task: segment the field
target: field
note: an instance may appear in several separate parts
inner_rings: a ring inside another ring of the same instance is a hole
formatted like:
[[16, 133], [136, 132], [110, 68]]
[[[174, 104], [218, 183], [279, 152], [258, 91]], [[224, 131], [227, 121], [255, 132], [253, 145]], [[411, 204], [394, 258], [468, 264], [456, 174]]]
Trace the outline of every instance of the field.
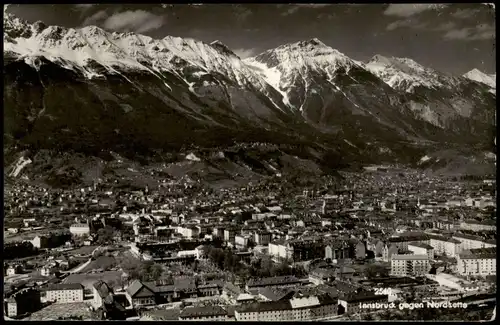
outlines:
[[73, 274], [69, 275], [66, 279], [64, 279], [63, 283], [80, 283], [87, 289], [92, 289], [92, 285], [99, 280], [102, 280], [106, 282], [111, 281], [118, 283], [119, 279], [121, 279], [123, 273], [120, 271], [105, 271], [101, 273], [85, 274]]
[[56, 320], [60, 318], [73, 317], [80, 317], [84, 320], [91, 320], [91, 314], [88, 309], [88, 305], [84, 302], [79, 303], [53, 304], [48, 306], [32, 314], [24, 320], [33, 321]]
[[94, 260], [86, 267], [82, 270], [81, 269], [80, 273], [90, 272], [88, 271], [97, 270], [106, 270], [106, 269], [115, 267], [117, 264], [115, 257], [111, 256], [100, 256], [95, 260]]

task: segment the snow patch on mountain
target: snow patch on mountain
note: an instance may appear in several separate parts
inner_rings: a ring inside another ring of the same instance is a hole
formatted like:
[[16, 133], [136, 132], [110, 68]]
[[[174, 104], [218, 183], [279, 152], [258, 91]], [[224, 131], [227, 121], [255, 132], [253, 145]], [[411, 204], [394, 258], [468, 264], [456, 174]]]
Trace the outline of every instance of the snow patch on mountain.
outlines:
[[283, 45], [273, 49], [264, 52], [252, 58], [245, 59], [244, 63], [255, 68], [267, 82], [282, 94], [285, 105], [290, 106], [290, 92], [295, 90], [297, 82], [303, 85], [305, 93], [303, 102], [295, 105], [302, 108], [307, 98], [308, 92], [318, 92], [312, 88], [313, 82], [311, 75], [323, 76], [333, 80], [337, 70], [342, 67], [347, 73], [354, 66], [359, 66], [359, 64], [340, 52], [326, 45], [318, 39], [315, 38], [308, 41], [304, 41]]
[[441, 74], [431, 69], [427, 68], [408, 58], [399, 58], [393, 57], [389, 58], [379, 55], [375, 55], [365, 66], [365, 68], [380, 78], [392, 88], [398, 90], [413, 93], [417, 87], [436, 88], [446, 87], [449, 88], [456, 83], [454, 79], [450, 77], [445, 77]]
[[89, 79], [102, 76], [91, 66], [96, 63], [112, 74], [117, 74], [120, 69], [145, 71], [162, 79], [161, 72], [183, 72], [186, 67], [194, 69], [193, 74], [199, 77], [205, 74], [216, 73], [229, 77], [230, 81], [244, 87], [254, 87], [258, 89], [266, 89], [270, 86], [252, 69], [241, 62], [239, 58], [220, 42], [216, 42], [211, 45], [195, 40], [168, 36], [160, 40], [146, 36], [132, 33], [110, 33], [95, 26], [89, 26], [77, 29], [56, 26], [38, 27], [34, 24], [30, 24], [10, 14], [5, 14], [4, 19], [4, 52], [8, 51], [17, 55], [19, 59], [24, 59], [26, 63], [38, 69], [40, 61], [35, 58], [43, 57], [65, 68], [79, 72]]
[[473, 69], [462, 76], [464, 77], [477, 82], [485, 84], [494, 89], [496, 89], [496, 74], [486, 74], [477, 69]]

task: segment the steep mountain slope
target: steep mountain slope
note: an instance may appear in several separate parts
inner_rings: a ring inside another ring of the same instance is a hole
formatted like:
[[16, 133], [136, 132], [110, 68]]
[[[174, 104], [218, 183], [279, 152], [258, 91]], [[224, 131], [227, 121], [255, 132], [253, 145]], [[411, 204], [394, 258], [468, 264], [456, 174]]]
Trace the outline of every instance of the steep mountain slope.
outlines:
[[468, 136], [472, 135], [476, 142], [491, 143], [494, 132], [496, 96], [490, 91], [489, 87], [472, 81], [466, 78], [447, 75], [432, 69], [424, 67], [411, 59], [403, 58], [388, 58], [377, 55], [364, 66], [378, 76], [393, 89], [403, 93], [402, 102], [421, 119], [430, 123], [456, 137], [460, 137], [460, 133], [467, 130]]
[[[136, 138], [137, 146], [155, 148], [196, 138], [196, 133], [202, 132], [201, 141], [206, 139], [203, 130], [224, 129], [229, 134], [239, 126], [238, 132], [254, 129], [283, 131], [292, 124], [293, 114], [283, 105], [275, 104], [281, 102], [281, 95], [250, 69], [245, 66], [235, 54], [217, 43], [211, 45], [196, 41], [169, 37], [158, 40], [130, 33], [126, 34], [108, 33], [96, 27], [88, 27], [76, 30], [52, 26], [46, 27], [40, 22], [30, 25], [8, 14], [4, 19], [4, 56], [6, 133], [17, 139], [28, 137], [27, 142], [48, 147], [55, 146], [54, 140], [76, 138], [84, 146], [117, 144], [127, 138]], [[227, 134], [221, 134], [223, 140]]]
[[[417, 83], [387, 82], [390, 74], [399, 73], [401, 66], [376, 70], [327, 46], [317, 39], [284, 45], [243, 61], [221, 42], [206, 43], [168, 36], [160, 40], [132, 33], [110, 33], [94, 26], [76, 29], [45, 25], [40, 22], [30, 24], [7, 13], [4, 17], [4, 133], [5, 162], [18, 160], [15, 155], [26, 148], [32, 153], [26, 156], [32, 160], [40, 149], [83, 152], [87, 155], [105, 157], [112, 151], [140, 159], [191, 146], [206, 147], [224, 147], [240, 142], [262, 142], [292, 145], [301, 148], [296, 156], [333, 168], [354, 162], [411, 161], [423, 155], [430, 147], [436, 151], [440, 146], [485, 145], [485, 134], [494, 134], [493, 115], [496, 99], [486, 85], [460, 77], [444, 77], [425, 68], [405, 72], [409, 77], [420, 78]], [[290, 155], [289, 151], [279, 151], [282, 156]], [[310, 156], [309, 150], [313, 148], [317, 155]], [[406, 64], [417, 65], [412, 61], [402, 61]]]
[[496, 74], [491, 74], [489, 75], [484, 73], [477, 69], [474, 69], [470, 71], [463, 75], [464, 77], [474, 81], [476, 81], [487, 85], [493, 89], [496, 89]]

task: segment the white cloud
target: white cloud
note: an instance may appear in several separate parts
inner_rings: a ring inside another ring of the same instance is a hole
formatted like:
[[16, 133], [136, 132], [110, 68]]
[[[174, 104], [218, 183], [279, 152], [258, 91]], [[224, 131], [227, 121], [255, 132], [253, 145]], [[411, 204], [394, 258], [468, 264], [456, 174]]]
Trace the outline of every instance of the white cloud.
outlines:
[[250, 57], [251, 57], [256, 54], [256, 53], [255, 49], [247, 49], [239, 48], [241, 49], [236, 49], [232, 51], [242, 59], [244, 59]]
[[98, 11], [98, 12], [88, 17], [83, 21], [82, 26], [96, 25], [99, 21], [101, 21], [107, 18], [108, 16], [107, 12], [103, 10], [102, 11]]
[[458, 10], [452, 14], [452, 17], [459, 19], [467, 19], [473, 17], [477, 12], [478, 14], [478, 10], [468, 9], [464, 9], [462, 10], [460, 9]]
[[387, 24], [386, 30], [391, 31], [400, 28], [425, 29], [424, 28], [429, 24], [422, 22], [421, 22], [415, 20], [408, 19], [404, 20], [398, 20], [393, 22], [388, 25]]
[[108, 29], [120, 31], [131, 31], [141, 33], [157, 29], [161, 27], [165, 22], [164, 17], [153, 14], [143, 10], [138, 10], [134, 11], [127, 11], [115, 14], [110, 17], [104, 22], [103, 26]]
[[74, 6], [80, 9], [86, 9], [90, 8], [96, 4], [75, 4]]
[[447, 4], [390, 4], [384, 12], [385, 15], [404, 17], [409, 17], [423, 12], [429, 10], [438, 10], [443, 8], [447, 6]]
[[494, 25], [485, 24], [481, 24], [471, 28], [466, 28], [456, 29], [450, 30], [443, 36], [445, 40], [454, 40], [471, 41], [484, 40], [488, 40], [496, 38], [496, 33]]

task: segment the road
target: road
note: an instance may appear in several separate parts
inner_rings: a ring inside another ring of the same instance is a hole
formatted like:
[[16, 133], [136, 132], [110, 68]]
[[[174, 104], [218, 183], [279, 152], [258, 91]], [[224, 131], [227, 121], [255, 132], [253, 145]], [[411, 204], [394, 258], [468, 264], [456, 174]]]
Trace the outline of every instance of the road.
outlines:
[[[89, 259], [89, 260], [73, 269], [65, 273], [68, 273], [73, 274], [78, 273], [84, 269], [86, 267], [92, 262], [92, 257]], [[101, 248], [101, 246], [97, 246], [92, 252], [91, 255], [92, 256], [93, 256], [96, 251]]]

